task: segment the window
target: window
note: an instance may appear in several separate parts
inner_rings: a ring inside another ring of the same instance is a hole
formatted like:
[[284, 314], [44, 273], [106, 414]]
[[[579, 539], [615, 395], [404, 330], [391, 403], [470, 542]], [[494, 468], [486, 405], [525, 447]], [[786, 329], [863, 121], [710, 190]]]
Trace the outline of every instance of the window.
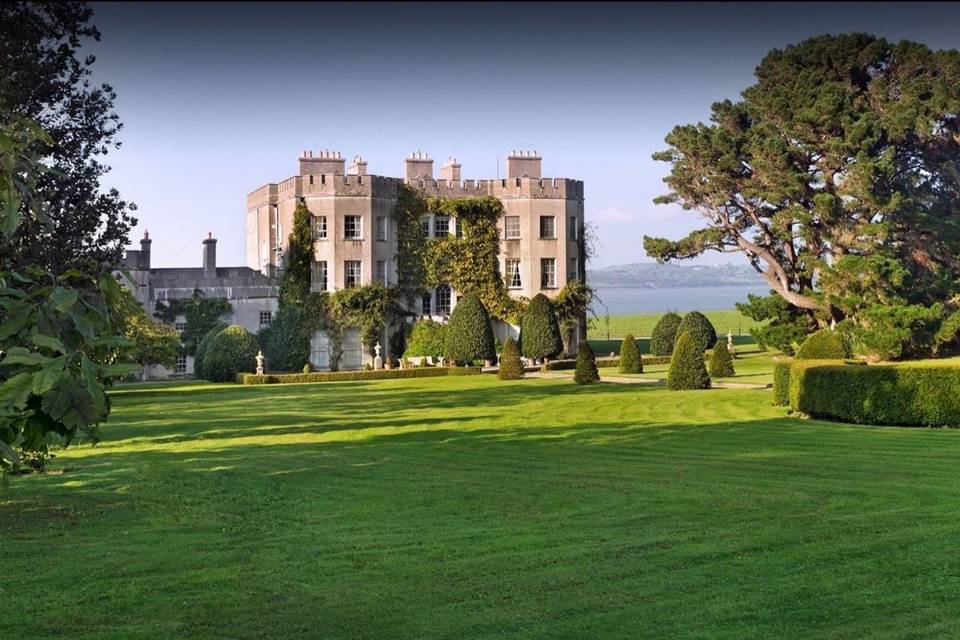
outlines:
[[361, 261], [345, 261], [344, 266], [344, 284], [345, 288], [353, 288], [361, 285]]
[[312, 266], [311, 281], [311, 291], [319, 292], [328, 290], [328, 270], [326, 261], [315, 261]]
[[449, 235], [449, 217], [445, 216], [438, 216], [435, 217], [434, 224], [434, 237], [441, 237]]
[[272, 311], [261, 311], [259, 314], [259, 328], [262, 329], [269, 327], [272, 321]]
[[540, 226], [540, 239], [556, 239], [555, 216], [540, 216], [539, 220]]
[[387, 285], [387, 270], [386, 266], [387, 264], [385, 260], [377, 260], [376, 263], [376, 281]]
[[457, 238], [462, 238], [463, 236], [462, 224], [460, 218], [455, 218], [455, 234]]
[[421, 220], [423, 237], [428, 239], [430, 236], [430, 220], [429, 216], [423, 216]]
[[178, 334], [182, 334], [185, 331], [186, 327], [186, 322], [178, 321], [176, 321], [174, 327], [175, 329]]
[[187, 355], [178, 355], [176, 359], [175, 363], [174, 374], [186, 374], [187, 370]]
[[556, 288], [556, 258], [541, 258], [541, 288]]
[[570, 264], [568, 278], [569, 281], [577, 281], [579, 278], [579, 269], [578, 258], [574, 257], [569, 259]]
[[578, 217], [576, 216], [569, 217], [568, 239], [574, 241], [579, 240], [579, 230]]
[[508, 239], [520, 239], [520, 225], [519, 216], [505, 216], [504, 220], [505, 238]]
[[451, 288], [447, 285], [443, 284], [436, 287], [436, 313], [439, 315], [449, 315], [451, 311]]
[[421, 299], [421, 303], [422, 315], [428, 316], [431, 315], [431, 294], [428, 292], [423, 295]]
[[362, 238], [362, 217], [360, 216], [348, 215], [344, 217], [344, 239], [361, 240]]
[[314, 240], [326, 240], [328, 236], [327, 233], [327, 216], [314, 216], [313, 222], [314, 224]]
[[376, 240], [384, 242], [388, 240], [388, 228], [389, 220], [386, 216], [377, 217], [376, 236]]
[[506, 280], [508, 288], [522, 288], [522, 285], [520, 271], [520, 259], [507, 258], [505, 263], [506, 267]]

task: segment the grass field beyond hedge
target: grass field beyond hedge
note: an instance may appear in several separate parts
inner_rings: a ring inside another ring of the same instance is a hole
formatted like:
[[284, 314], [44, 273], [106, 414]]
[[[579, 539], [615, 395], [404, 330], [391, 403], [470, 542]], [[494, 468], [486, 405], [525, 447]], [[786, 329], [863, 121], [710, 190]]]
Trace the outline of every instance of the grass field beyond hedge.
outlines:
[[584, 388], [558, 379], [499, 382], [493, 376], [266, 386], [170, 385], [130, 386], [114, 394], [115, 410], [100, 446], [72, 448], [52, 464], [69, 472], [14, 478], [1, 495], [0, 638], [350, 638], [956, 638], [960, 633], [960, 473], [960, 431], [864, 427], [792, 419], [770, 404], [770, 391], [728, 390], [685, 392], [607, 383]]
[[[654, 313], [610, 315], [609, 335], [611, 339], [622, 338], [631, 333], [636, 337], [649, 337], [652, 333], [654, 327], [665, 312]], [[759, 323], [741, 314], [735, 309], [725, 309], [723, 310], [707, 310], [703, 312], [714, 326], [718, 334], [726, 335], [728, 331], [735, 335], [749, 335], [749, 329]], [[588, 340], [605, 340], [607, 336], [607, 326], [604, 316], [596, 318], [591, 318], [588, 330]], [[679, 312], [681, 316], [685, 313]]]

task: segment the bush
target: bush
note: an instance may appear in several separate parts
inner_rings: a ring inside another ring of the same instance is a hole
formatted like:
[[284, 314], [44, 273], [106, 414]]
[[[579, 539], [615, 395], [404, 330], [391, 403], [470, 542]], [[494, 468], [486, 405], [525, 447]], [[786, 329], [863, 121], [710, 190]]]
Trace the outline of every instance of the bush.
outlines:
[[632, 334], [628, 334], [624, 339], [620, 349], [619, 370], [620, 373], [643, 373], [643, 368], [641, 354], [634, 338]]
[[478, 375], [483, 371], [480, 367], [431, 367], [427, 368], [401, 369], [362, 371], [318, 372], [307, 374], [275, 374], [257, 375], [249, 373], [241, 373], [235, 378], [238, 383], [246, 385], [300, 383], [337, 382], [419, 378], [453, 376]]
[[960, 367], [946, 365], [932, 366], [912, 364], [897, 365], [851, 366], [830, 362], [814, 362], [795, 362], [790, 371], [790, 403], [792, 408], [807, 415], [865, 424], [925, 426], [949, 426], [960, 427]]
[[669, 356], [672, 354], [678, 328], [682, 321], [681, 317], [677, 314], [673, 312], [669, 312], [662, 316], [659, 320], [652, 331], [650, 343], [650, 351], [655, 356]]
[[251, 371], [255, 369], [256, 363], [255, 359], [260, 348], [254, 336], [241, 326], [237, 325], [231, 325], [220, 332], [210, 341], [203, 363], [204, 377], [209, 380], [217, 382], [234, 381], [238, 373]]
[[494, 339], [488, 313], [477, 295], [470, 293], [459, 299], [451, 314], [444, 342], [444, 357], [456, 363], [468, 363], [474, 360], [491, 360], [495, 359]]
[[437, 357], [443, 355], [445, 349], [446, 325], [428, 319], [415, 322], [406, 343], [406, 348], [404, 352], [404, 357], [430, 356]]
[[228, 326], [224, 324], [217, 324], [207, 332], [203, 336], [198, 342], [194, 358], [194, 375], [198, 378], [206, 378], [203, 369], [203, 362], [210, 345], [214, 337]]
[[576, 361], [574, 380], [577, 384], [583, 385], [596, 383], [600, 379], [594, 354], [589, 344], [586, 340], [581, 340], [578, 350]]
[[718, 339], [710, 356], [709, 363], [709, 375], [713, 378], [731, 377], [735, 375], [732, 356], [727, 346], [726, 341], [722, 339]]
[[700, 353], [703, 353], [717, 342], [717, 335], [715, 329], [709, 319], [701, 313], [696, 310], [685, 315], [677, 329], [677, 336], [684, 332], [688, 332], [693, 340]]
[[302, 373], [307, 374], [311, 373], [313, 372], [312, 367], [309, 362], [303, 365]]
[[821, 329], [810, 335], [803, 343], [797, 351], [796, 358], [800, 360], [829, 360], [834, 359], [841, 360], [848, 356], [842, 338], [836, 333], [828, 329]]
[[261, 331], [263, 348], [267, 369], [275, 371], [294, 371], [300, 369], [309, 359], [313, 323], [308, 321], [306, 309], [298, 306], [286, 305], [280, 308], [269, 327]]
[[679, 334], [675, 343], [667, 378], [667, 387], [672, 390], [706, 389], [710, 387], [711, 381], [706, 369], [702, 352], [700, 346], [689, 332], [685, 331]]
[[774, 361], [773, 378], [773, 404], [776, 406], [788, 406], [790, 403], [790, 368], [794, 361], [792, 358], [782, 358]]
[[[541, 367], [541, 371], [562, 371], [575, 369], [577, 361], [569, 359], [563, 360], [556, 360], [544, 363]], [[599, 357], [594, 359], [598, 367], [620, 367], [620, 357]], [[655, 365], [670, 364], [671, 357], [654, 357], [648, 356], [642, 358], [642, 362], [647, 365]]]
[[541, 293], [534, 296], [523, 315], [521, 322], [521, 334], [522, 338], [520, 346], [522, 355], [528, 358], [540, 359], [554, 357], [563, 350], [562, 340], [558, 322], [554, 308], [549, 299]]
[[508, 337], [507, 341], [503, 348], [500, 359], [498, 375], [498, 378], [502, 380], [515, 380], [524, 378], [524, 371], [523, 366], [520, 360], [519, 350], [514, 340]]

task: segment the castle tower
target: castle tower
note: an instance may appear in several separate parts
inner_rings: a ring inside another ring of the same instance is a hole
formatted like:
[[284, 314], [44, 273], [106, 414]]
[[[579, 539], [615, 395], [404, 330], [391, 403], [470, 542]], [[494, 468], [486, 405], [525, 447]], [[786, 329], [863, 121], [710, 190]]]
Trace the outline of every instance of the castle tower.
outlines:
[[455, 158], [451, 157], [441, 168], [441, 179], [442, 179], [452, 182], [459, 182], [461, 179], [461, 165]]
[[405, 161], [405, 174], [406, 180], [411, 181], [423, 178], [433, 179], [433, 161], [428, 154], [419, 151], [410, 155]]
[[507, 178], [513, 178], [528, 177], [534, 179], [538, 179], [542, 178], [541, 169], [542, 158], [535, 151], [512, 151], [506, 160], [506, 170]]
[[367, 175], [367, 162], [359, 155], [357, 155], [350, 166], [347, 171], [348, 175], [356, 175], [363, 176]]

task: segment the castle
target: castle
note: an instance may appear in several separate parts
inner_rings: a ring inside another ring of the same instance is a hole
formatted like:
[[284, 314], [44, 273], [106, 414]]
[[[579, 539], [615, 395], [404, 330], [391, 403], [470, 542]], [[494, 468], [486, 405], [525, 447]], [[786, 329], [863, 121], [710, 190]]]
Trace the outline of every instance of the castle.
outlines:
[[[228, 320], [255, 332], [269, 322], [270, 315], [276, 308], [276, 294], [294, 211], [301, 202], [312, 212], [315, 246], [312, 285], [314, 291], [332, 291], [376, 282], [396, 286], [396, 227], [392, 215], [404, 182], [432, 198], [495, 197], [502, 202], [505, 214], [498, 222], [500, 241], [500, 269], [510, 296], [530, 298], [541, 292], [552, 298], [568, 281], [585, 279], [583, 181], [542, 177], [542, 158], [535, 152], [513, 152], [506, 157], [506, 178], [462, 180], [461, 166], [453, 157], [441, 166], [439, 178], [434, 178], [434, 160], [420, 151], [405, 158], [403, 178], [367, 174], [367, 163], [358, 155], [348, 168], [339, 151], [303, 152], [298, 160], [298, 173], [278, 183], [267, 183], [248, 194], [246, 205], [246, 267], [218, 269], [204, 252], [204, 269], [150, 270], [149, 248], [127, 252], [127, 264], [139, 264], [136, 277], [146, 278], [137, 297], [152, 311], [150, 304], [163, 297], [190, 297], [195, 286], [208, 296], [226, 297], [236, 309]], [[445, 322], [456, 304], [458, 292], [444, 283], [424, 293], [413, 312]], [[361, 347], [358, 331], [347, 331], [340, 368], [359, 368], [371, 358]], [[425, 238], [457, 234], [457, 222], [441, 215], [423, 215], [422, 222]], [[318, 331], [311, 345], [311, 364], [318, 369], [329, 368], [328, 338]], [[516, 328], [496, 322], [495, 331], [501, 339], [516, 334]], [[215, 254], [215, 240], [208, 238], [204, 243]], [[192, 363], [184, 363], [188, 374]]]

